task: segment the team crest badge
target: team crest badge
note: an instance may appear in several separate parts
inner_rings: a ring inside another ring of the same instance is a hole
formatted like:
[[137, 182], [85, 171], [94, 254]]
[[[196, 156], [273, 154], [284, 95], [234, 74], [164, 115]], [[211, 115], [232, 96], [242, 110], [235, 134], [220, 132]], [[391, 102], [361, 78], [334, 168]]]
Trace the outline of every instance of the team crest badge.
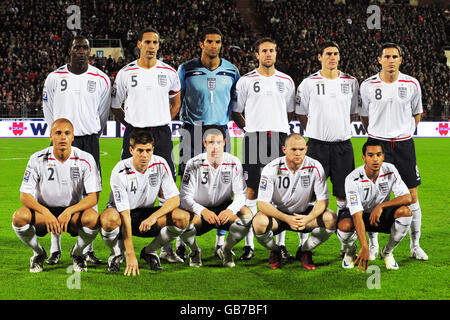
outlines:
[[388, 187], [388, 182], [383, 182], [379, 184], [379, 188], [380, 192], [385, 193], [383, 194], [387, 193], [389, 188]]
[[95, 92], [96, 88], [96, 82], [94, 81], [88, 80], [87, 83], [87, 90], [90, 94], [91, 93]]
[[153, 187], [157, 186], [158, 178], [158, 174], [156, 173], [154, 173], [149, 175], [149, 182], [152, 187]]
[[80, 177], [80, 172], [78, 167], [71, 167], [70, 170], [70, 175], [71, 179], [79, 179]]
[[280, 93], [283, 93], [285, 90], [285, 86], [284, 82], [278, 81], [276, 83], [277, 88]]
[[222, 183], [227, 184], [229, 184], [231, 181], [231, 172], [227, 171], [226, 172], [222, 172], [221, 175], [221, 179]]
[[158, 83], [161, 87], [165, 87], [167, 84], [167, 76], [163, 74], [159, 74], [161, 75], [158, 75]]
[[306, 176], [301, 176], [301, 184], [303, 188], [308, 188], [310, 185], [311, 184], [310, 177], [309, 175], [304, 175]]
[[216, 87], [216, 78], [207, 78], [207, 88], [210, 90], [214, 90]]
[[341, 86], [341, 93], [344, 94], [348, 94], [350, 91], [350, 84], [348, 83], [342, 83]]
[[399, 98], [403, 99], [407, 97], [407, 87], [398, 87], [398, 94]]

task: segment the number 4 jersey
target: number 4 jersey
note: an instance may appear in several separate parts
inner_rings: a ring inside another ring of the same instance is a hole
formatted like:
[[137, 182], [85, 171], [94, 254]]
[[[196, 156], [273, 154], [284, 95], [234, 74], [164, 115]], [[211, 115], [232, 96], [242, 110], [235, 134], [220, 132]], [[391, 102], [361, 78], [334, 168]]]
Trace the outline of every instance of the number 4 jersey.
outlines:
[[49, 147], [45, 149], [35, 153], [31, 156], [26, 169], [20, 189], [20, 192], [31, 194], [39, 203], [47, 207], [69, 207], [79, 202], [83, 197], [84, 190], [87, 194], [101, 191], [101, 182], [99, 173], [94, 159], [92, 155], [75, 147], [71, 147], [71, 153], [68, 159], [64, 162], [58, 161], [53, 153], [53, 147]]
[[322, 165], [315, 159], [305, 156], [301, 167], [294, 173], [286, 166], [286, 157], [281, 157], [274, 160], [265, 166], [261, 174], [261, 178], [258, 193], [258, 201], [273, 203], [280, 211], [291, 214], [304, 212], [310, 204], [313, 204], [314, 200], [325, 200], [329, 199], [329, 194], [327, 180]]

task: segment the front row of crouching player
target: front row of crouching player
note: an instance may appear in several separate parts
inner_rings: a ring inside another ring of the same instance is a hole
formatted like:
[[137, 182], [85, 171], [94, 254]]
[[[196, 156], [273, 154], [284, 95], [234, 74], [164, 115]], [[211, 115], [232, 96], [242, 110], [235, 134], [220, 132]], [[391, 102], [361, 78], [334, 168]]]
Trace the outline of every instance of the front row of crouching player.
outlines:
[[[30, 272], [41, 272], [47, 255], [37, 238], [47, 233], [60, 234], [64, 231], [78, 238], [70, 253], [75, 271], [87, 271], [83, 249], [93, 241], [100, 230], [104, 243], [112, 250], [107, 264], [109, 272], [119, 272], [122, 261], [126, 261], [125, 275], [139, 275], [139, 268], [131, 236], [154, 237], [153, 241], [140, 251], [140, 258], [147, 262], [151, 270], [162, 270], [157, 250], [179, 237], [190, 247], [189, 265], [196, 268], [202, 265], [201, 250], [196, 241], [197, 237], [215, 228], [230, 231], [225, 243], [217, 252], [225, 267], [235, 267], [232, 249], [252, 228], [259, 243], [270, 251], [269, 266], [274, 269], [281, 267], [281, 253], [273, 237], [284, 230], [311, 233], [310, 237], [298, 250], [296, 256], [304, 268], [312, 270], [316, 268], [312, 260], [312, 250], [328, 239], [335, 231], [344, 245], [343, 268], [352, 268], [358, 263], [358, 270], [365, 271], [370, 258], [365, 231], [390, 233], [390, 237], [381, 254], [389, 270], [397, 270], [398, 266], [392, 253], [409, 229], [412, 214], [408, 207], [412, 197], [394, 165], [384, 162], [383, 147], [376, 142], [367, 142], [363, 147], [364, 164], [349, 174], [345, 182], [347, 209], [340, 211], [339, 216], [327, 208], [329, 200], [327, 181], [320, 163], [306, 155], [307, 145], [304, 138], [296, 133], [288, 136], [283, 147], [284, 156], [271, 161], [262, 171], [258, 195], [259, 212], [255, 215], [245, 206], [246, 188], [242, 166], [238, 158], [224, 151], [225, 138], [222, 128], [213, 126], [205, 132], [203, 141], [206, 152], [189, 160], [178, 192], [166, 160], [153, 154], [155, 141], [149, 131], [137, 130], [130, 136], [130, 158], [120, 161], [114, 168], [111, 175], [111, 197], [106, 209], [99, 215], [95, 209], [101, 189], [101, 179], [93, 156], [71, 145], [74, 138], [72, 124], [66, 119], [58, 119], [52, 124], [50, 137], [52, 146], [33, 154], [28, 163], [20, 190], [20, 200], [24, 206], [14, 212], [12, 226], [19, 239], [33, 250], [34, 254], [30, 260]], [[357, 236], [361, 245], [358, 256], [355, 241]], [[154, 207], [157, 197], [163, 205]], [[391, 190], [396, 197], [390, 200]], [[187, 257], [179, 257], [179, 263]]]

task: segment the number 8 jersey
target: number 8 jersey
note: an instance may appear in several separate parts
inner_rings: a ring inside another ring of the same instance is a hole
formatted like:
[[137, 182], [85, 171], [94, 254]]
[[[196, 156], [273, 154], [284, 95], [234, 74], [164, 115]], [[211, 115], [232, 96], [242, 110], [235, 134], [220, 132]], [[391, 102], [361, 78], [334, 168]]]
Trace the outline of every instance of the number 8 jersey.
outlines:
[[365, 116], [369, 118], [369, 123], [368, 132], [369, 136], [380, 139], [410, 139], [415, 130], [415, 121], [414, 116], [423, 112], [420, 83], [414, 78], [399, 72], [398, 79], [394, 82], [389, 84], [381, 80], [378, 74], [367, 79], [361, 84], [360, 91], [362, 105], [359, 114], [361, 116]]
[[286, 166], [286, 157], [281, 157], [274, 160], [265, 166], [261, 174], [261, 178], [258, 193], [258, 201], [266, 202], [274, 204], [278, 210], [288, 214], [299, 213], [304, 212], [315, 199], [320, 200], [325, 200], [329, 199], [329, 194], [327, 180], [322, 165], [315, 159], [305, 156], [301, 167], [294, 173]]

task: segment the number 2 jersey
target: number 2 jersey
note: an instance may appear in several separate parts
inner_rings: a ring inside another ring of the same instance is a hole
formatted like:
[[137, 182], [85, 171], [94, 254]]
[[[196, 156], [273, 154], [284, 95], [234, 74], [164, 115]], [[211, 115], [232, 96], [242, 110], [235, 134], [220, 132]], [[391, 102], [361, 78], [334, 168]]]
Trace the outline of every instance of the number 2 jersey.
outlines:
[[207, 207], [213, 207], [218, 206], [226, 201], [234, 199], [228, 208], [235, 214], [245, 205], [246, 197], [246, 186], [243, 174], [242, 166], [238, 158], [228, 153], [224, 152], [222, 162], [216, 169], [208, 162], [206, 153], [202, 153], [188, 161], [184, 175], [180, 187], [180, 201], [183, 208], [200, 216], [203, 209]]
[[345, 180], [345, 185], [347, 205], [351, 215], [361, 211], [371, 213], [376, 206], [381, 203], [390, 200], [391, 190], [396, 197], [402, 196], [410, 193], [406, 185], [402, 180], [395, 166], [384, 161], [380, 169], [379, 176], [374, 184], [367, 176], [363, 165], [357, 168], [348, 175]]
[[261, 174], [261, 178], [258, 193], [258, 202], [266, 202], [271, 203], [277, 207], [277, 209], [287, 214], [300, 213], [305, 211], [309, 206], [314, 204], [314, 199], [321, 200], [329, 200], [329, 194], [327, 180], [322, 165], [315, 159], [305, 156], [301, 167], [294, 173], [286, 166], [286, 157], [281, 157], [274, 160], [265, 166]]
[[411, 138], [415, 130], [415, 121], [414, 116], [423, 112], [420, 83], [414, 78], [400, 72], [396, 81], [390, 84], [381, 80], [378, 74], [367, 79], [361, 84], [360, 91], [362, 106], [359, 112], [360, 116], [367, 116], [369, 120], [368, 134], [372, 137], [382, 139], [394, 139], [399, 140]]
[[28, 162], [20, 189], [20, 192], [31, 194], [41, 205], [48, 207], [68, 207], [78, 203], [83, 197], [84, 190], [87, 194], [101, 191], [101, 182], [99, 173], [94, 159], [91, 154], [72, 146], [69, 158], [63, 163], [57, 160], [53, 152], [53, 147], [49, 147], [33, 154]]
[[114, 168], [110, 176], [111, 194], [108, 206], [114, 207], [120, 212], [131, 210], [138, 208], [149, 208], [154, 206], [156, 199], [161, 191], [163, 196], [166, 200], [178, 195], [179, 192], [174, 181], [169, 167], [165, 159], [156, 155], [152, 155], [147, 170], [143, 173], [138, 172], [133, 165], [133, 157], [120, 161]]

